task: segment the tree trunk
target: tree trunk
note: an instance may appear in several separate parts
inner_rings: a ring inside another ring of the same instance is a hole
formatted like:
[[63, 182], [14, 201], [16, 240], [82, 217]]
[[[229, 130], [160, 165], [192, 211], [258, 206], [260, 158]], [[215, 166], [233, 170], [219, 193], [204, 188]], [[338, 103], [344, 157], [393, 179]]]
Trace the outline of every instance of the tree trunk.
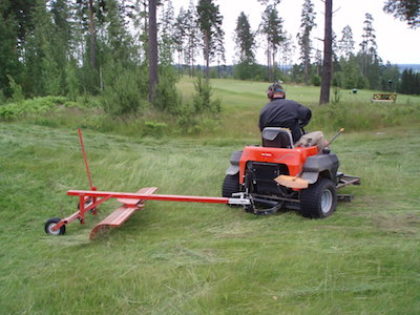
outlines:
[[89, 0], [88, 5], [88, 13], [89, 23], [88, 27], [89, 31], [90, 49], [90, 64], [92, 68], [96, 69], [97, 64], [96, 57], [96, 53], [97, 49], [96, 44], [96, 29], [94, 12], [93, 5], [93, 0]]
[[322, 73], [322, 78], [320, 98], [320, 105], [329, 103], [330, 97], [330, 89], [332, 74], [332, 0], [325, 0], [325, 17], [324, 40], [324, 51]]
[[305, 47], [304, 58], [304, 81], [305, 85], [308, 85], [309, 81], [309, 76], [310, 60], [309, 51], [308, 47]]
[[144, 0], [143, 5], [144, 20], [143, 25], [144, 29], [143, 30], [142, 41], [143, 39], [143, 48], [145, 56], [145, 64], [148, 64], [148, 58], [149, 60], [148, 54], [149, 56], [148, 41], [148, 31], [149, 33], [148, 24], [148, 1], [150, 0]]
[[269, 82], [273, 82], [272, 67], [271, 58], [271, 54], [270, 43], [268, 43], [267, 46], [267, 74]]
[[208, 81], [210, 76], [209, 69], [210, 50], [209, 34], [205, 34], [204, 44], [205, 46], [204, 52], [205, 56], [206, 65], [205, 72], [206, 80]]
[[[190, 72], [190, 77], [193, 77], [194, 73], [194, 62], [193, 55], [194, 51], [193, 53], [193, 48], [190, 48], [190, 69], [189, 74]], [[190, 45], [192, 45], [191, 43]]]
[[149, 19], [148, 42], [148, 48], [149, 70], [149, 94], [148, 96], [149, 102], [153, 103], [155, 99], [156, 92], [156, 88], [158, 81], [158, 56], [157, 33], [156, 11], [157, 9], [156, 0], [149, 0]]
[[272, 54], [272, 82], [277, 81], [277, 65], [275, 59], [277, 52], [275, 47], [273, 47]]

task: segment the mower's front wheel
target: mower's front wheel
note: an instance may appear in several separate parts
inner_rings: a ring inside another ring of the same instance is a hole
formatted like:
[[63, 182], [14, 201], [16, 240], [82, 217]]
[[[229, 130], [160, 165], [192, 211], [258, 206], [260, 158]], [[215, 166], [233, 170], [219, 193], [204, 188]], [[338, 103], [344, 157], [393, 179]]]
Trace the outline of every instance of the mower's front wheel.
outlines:
[[222, 196], [227, 198], [231, 198], [233, 193], [236, 193], [240, 191], [239, 178], [239, 174], [231, 175], [227, 174], [225, 177], [222, 188]]
[[318, 218], [324, 218], [329, 216], [336, 210], [337, 200], [336, 187], [333, 182], [329, 179], [324, 178], [320, 178], [317, 182], [311, 185], [306, 189], [302, 190], [300, 193], [300, 207], [302, 215], [307, 217]]
[[44, 230], [47, 234], [52, 235], [64, 235], [66, 230], [65, 225], [61, 226], [58, 230], [53, 230], [53, 228], [57, 223], [61, 221], [61, 219], [59, 218], [52, 218], [48, 220], [47, 220], [44, 226]]

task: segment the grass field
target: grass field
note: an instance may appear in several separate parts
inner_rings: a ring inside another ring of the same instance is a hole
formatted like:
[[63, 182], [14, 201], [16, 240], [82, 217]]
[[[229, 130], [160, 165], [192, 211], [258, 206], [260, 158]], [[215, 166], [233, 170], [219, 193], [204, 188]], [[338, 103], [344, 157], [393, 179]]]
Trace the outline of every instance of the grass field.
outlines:
[[[121, 227], [113, 230], [94, 241], [88, 239], [89, 230], [118, 205], [112, 201], [104, 204], [98, 217], [89, 216], [85, 225], [70, 224], [64, 237], [47, 236], [42, 229], [45, 220], [54, 216], [64, 217], [75, 211], [77, 200], [64, 194], [69, 189], [87, 189], [87, 184], [75, 129], [46, 127], [24, 122], [0, 123], [0, 314], [418, 314], [420, 310], [419, 200], [420, 180], [420, 124], [414, 124], [356, 130], [344, 134], [332, 147], [341, 160], [341, 171], [362, 177], [362, 186], [347, 188], [356, 198], [350, 203], [340, 203], [335, 215], [323, 220], [309, 220], [294, 212], [283, 212], [273, 216], [259, 217], [220, 205], [148, 202], [145, 211], [137, 213]], [[85, 139], [95, 183], [102, 190], [135, 191], [144, 186], [159, 186], [159, 193], [218, 196], [231, 152], [258, 140], [257, 113], [264, 103], [265, 84], [222, 80], [214, 82], [215, 94], [223, 100], [223, 110], [220, 126], [212, 134], [190, 137], [140, 138], [85, 130]], [[325, 109], [316, 109], [317, 89], [289, 86], [289, 96], [313, 105], [315, 114]], [[370, 92], [360, 91], [357, 102], [351, 94], [343, 94], [343, 106], [369, 106]], [[396, 105], [386, 104], [385, 112], [420, 102], [419, 98], [402, 96]], [[192, 88], [191, 82], [184, 80], [180, 84], [187, 97]], [[314, 122], [315, 127], [322, 126], [322, 121]], [[325, 126], [329, 135], [333, 128]]]

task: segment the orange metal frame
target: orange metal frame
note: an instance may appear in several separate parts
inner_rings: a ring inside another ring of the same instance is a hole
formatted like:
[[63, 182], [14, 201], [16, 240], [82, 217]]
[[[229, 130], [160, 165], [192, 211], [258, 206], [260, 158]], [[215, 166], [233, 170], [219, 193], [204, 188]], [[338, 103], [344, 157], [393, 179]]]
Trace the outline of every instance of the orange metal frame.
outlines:
[[79, 197], [79, 210], [68, 217], [64, 218], [51, 229], [55, 231], [61, 228], [62, 226], [78, 219], [82, 225], [85, 219], [85, 214], [90, 211], [93, 215], [97, 214], [95, 210], [99, 205], [108, 200], [113, 198], [115, 199], [120, 198], [136, 200], [140, 201], [151, 200], [165, 201], [186, 202], [212, 203], [217, 204], [228, 204], [230, 200], [229, 198], [217, 197], [194, 196], [180, 195], [175, 195], [143, 194], [133, 193], [113, 192], [90, 190], [69, 190], [66, 195]]
[[246, 146], [244, 149], [239, 162], [240, 174], [239, 178], [240, 184], [244, 184], [245, 171], [248, 161], [262, 162], [266, 163], [285, 164], [288, 168], [290, 176], [298, 176], [301, 171], [302, 171], [304, 163], [309, 156], [315, 155], [319, 152], [317, 146], [307, 147], [300, 147], [291, 149], [283, 148], [277, 148], [253, 146]]

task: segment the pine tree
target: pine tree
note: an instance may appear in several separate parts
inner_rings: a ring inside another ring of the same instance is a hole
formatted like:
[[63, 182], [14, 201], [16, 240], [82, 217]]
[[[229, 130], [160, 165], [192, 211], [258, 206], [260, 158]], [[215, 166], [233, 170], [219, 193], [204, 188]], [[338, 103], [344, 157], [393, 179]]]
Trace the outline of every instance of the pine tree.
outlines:
[[85, 90], [96, 95], [100, 89], [100, 68], [101, 66], [98, 61], [99, 57], [98, 42], [98, 29], [102, 28], [106, 14], [107, 7], [106, 0], [76, 0], [78, 8], [76, 17], [78, 21], [82, 26], [82, 40], [81, 47], [83, 58], [83, 69], [82, 84]]
[[419, 73], [415, 73], [412, 69], [407, 69], [405, 70], [404, 70], [401, 76], [401, 81], [399, 85], [398, 91], [401, 93], [408, 94], [420, 94], [420, 75]]
[[332, 0], [325, 0], [325, 14], [324, 37], [324, 44], [323, 59], [321, 88], [320, 97], [320, 104], [325, 104], [329, 103], [330, 99], [330, 90], [332, 75], [332, 39], [332, 7], [333, 5]]
[[278, 5], [279, 3], [280, 5], [281, 0], [259, 0], [257, 1], [266, 6], [268, 5], [271, 4], [274, 6]]
[[407, 22], [408, 25], [413, 28], [420, 26], [420, 2], [417, 0], [387, 0], [385, 3], [384, 10], [386, 13], [393, 14], [394, 17]]
[[60, 78], [60, 66], [56, 60], [57, 56], [56, 45], [54, 41], [56, 28], [54, 28], [53, 21], [51, 14], [48, 10], [44, 0], [36, 0], [32, 15], [33, 29], [27, 32], [24, 45], [25, 71], [25, 78], [23, 84], [24, 90], [31, 95], [57, 95], [62, 94], [62, 82]]
[[393, 92], [395, 92], [400, 78], [400, 74], [399, 69], [397, 65], [393, 65], [388, 62], [386, 65], [382, 65], [381, 68], [381, 90]]
[[63, 95], [67, 94], [70, 89], [67, 84], [68, 82], [66, 78], [68, 71], [71, 71], [68, 64], [73, 57], [72, 54], [72, 46], [74, 34], [72, 22], [72, 12], [67, 0], [55, 0], [50, 3], [52, 19], [53, 19], [53, 36], [52, 40], [54, 44], [52, 45], [53, 53], [53, 57], [58, 67], [60, 84], [60, 94]]
[[369, 83], [369, 88], [376, 89], [380, 89], [380, 79], [379, 75], [380, 71], [380, 63], [381, 61], [377, 53], [377, 48], [375, 30], [373, 26], [373, 22], [374, 20], [371, 14], [367, 13], [366, 12], [365, 17], [362, 37], [362, 41], [360, 44], [360, 50], [358, 54], [358, 58], [361, 66], [362, 73], [367, 79]]
[[362, 38], [363, 39], [361, 43], [360, 44], [361, 50], [363, 53], [370, 54], [376, 54], [376, 50], [377, 48], [375, 31], [373, 27], [373, 23], [374, 19], [370, 13], [366, 13], [365, 16]]
[[0, 75], [0, 94], [8, 97], [12, 97], [12, 90], [9, 84], [9, 80], [8, 75], [16, 80], [17, 80], [20, 72], [19, 54], [17, 50], [18, 44], [18, 23], [16, 20], [15, 16], [11, 11], [11, 6], [10, 1], [6, 0], [0, 3]]
[[311, 64], [311, 53], [312, 49], [311, 34], [312, 29], [316, 26], [315, 20], [316, 14], [314, 10], [314, 6], [311, 0], [305, 0], [303, 6], [301, 16], [301, 31], [298, 35], [299, 42], [301, 54], [301, 59], [303, 64], [304, 74], [304, 81], [307, 85], [309, 80], [309, 75]]
[[1, 0], [0, 3], [0, 93], [7, 97], [11, 97], [13, 93], [10, 83], [9, 77], [13, 78], [17, 85], [23, 85], [24, 59], [25, 52], [24, 47], [28, 33], [33, 27], [31, 16], [36, 2], [32, 0], [23, 0], [19, 1], [9, 0]]
[[104, 30], [105, 36], [102, 40], [107, 48], [107, 54], [109, 54], [111, 58], [121, 63], [127, 68], [131, 66], [134, 58], [133, 43], [132, 37], [128, 31], [126, 25], [127, 25], [126, 16], [131, 14], [126, 12], [127, 8], [126, 5], [118, 4], [118, 0], [107, 0], [107, 10], [106, 15], [104, 18], [106, 26]]
[[351, 27], [348, 25], [343, 28], [342, 32], [342, 36], [338, 43], [338, 48], [340, 52], [340, 55], [344, 57], [349, 58], [352, 53], [353, 55], [355, 42], [353, 39], [353, 33]]
[[278, 15], [277, 9], [275, 5], [268, 5], [263, 14], [262, 18], [262, 22], [260, 26], [260, 33], [264, 35], [265, 37], [267, 48], [266, 52], [267, 56], [268, 77], [270, 81], [273, 81], [274, 79], [277, 67], [276, 58], [277, 53], [280, 45], [285, 39], [283, 32], [282, 19]]
[[256, 43], [255, 40], [255, 35], [252, 31], [247, 17], [244, 12], [241, 12], [237, 20], [235, 32], [236, 45], [237, 45], [239, 52], [239, 61], [249, 64], [253, 64], [255, 61], [255, 55], [254, 51]]
[[156, 87], [158, 83], [158, 53], [157, 30], [157, 20], [156, 16], [157, 8], [157, 0], [149, 0], [148, 7], [149, 11], [149, 15], [148, 22], [149, 26], [148, 33], [148, 50], [149, 72], [149, 102], [153, 103], [155, 99], [156, 93]]
[[255, 54], [254, 52], [256, 44], [255, 39], [255, 34], [251, 31], [251, 27], [248, 20], [247, 16], [242, 11], [237, 20], [235, 32], [235, 39], [236, 45], [238, 52], [239, 58], [239, 62], [234, 68], [234, 73], [235, 77], [243, 80], [255, 78], [256, 74]]
[[167, 66], [172, 64], [173, 58], [174, 48], [176, 44], [175, 39], [175, 28], [174, 9], [170, 1], [163, 4], [162, 7], [159, 26], [159, 38], [158, 42], [159, 48], [159, 57], [160, 63]]
[[183, 64], [183, 61], [185, 57], [184, 51], [184, 47], [186, 40], [186, 22], [187, 11], [185, 11], [183, 7], [181, 7], [177, 16], [175, 20], [174, 27], [174, 39], [173, 37], [174, 44], [174, 48], [177, 54], [178, 58], [178, 64], [179, 66]]
[[194, 67], [196, 59], [197, 49], [200, 43], [199, 33], [198, 18], [197, 20], [198, 15], [196, 6], [194, 4], [193, 0], [190, 0], [189, 7], [186, 13], [185, 20], [185, 30], [186, 42], [184, 50], [185, 60], [186, 64], [188, 64], [190, 69], [189, 73], [191, 77], [194, 73]]
[[222, 26], [223, 18], [219, 11], [219, 6], [214, 4], [213, 0], [199, 0], [197, 7], [198, 23], [202, 38], [203, 42], [203, 54], [205, 61], [206, 66], [205, 71], [206, 79], [209, 80], [209, 67], [210, 63], [216, 55], [222, 56], [224, 53], [223, 41], [224, 39], [224, 32], [221, 27]]

